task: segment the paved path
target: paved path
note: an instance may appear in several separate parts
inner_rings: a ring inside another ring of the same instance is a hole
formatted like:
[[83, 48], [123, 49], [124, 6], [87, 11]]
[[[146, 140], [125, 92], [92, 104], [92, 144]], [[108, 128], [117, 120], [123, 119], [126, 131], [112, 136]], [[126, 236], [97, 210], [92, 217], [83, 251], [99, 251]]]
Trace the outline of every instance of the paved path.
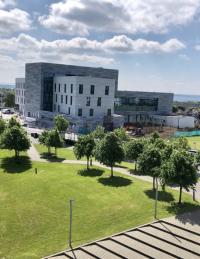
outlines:
[[92, 258], [103, 259], [113, 259], [122, 258], [126, 259], [139, 258], [152, 258], [161, 259], [182, 258], [193, 259], [200, 258], [200, 210], [160, 220], [132, 229], [120, 233], [74, 248], [46, 257], [46, 259], [65, 259], [69, 258], [80, 259], [88, 259]]

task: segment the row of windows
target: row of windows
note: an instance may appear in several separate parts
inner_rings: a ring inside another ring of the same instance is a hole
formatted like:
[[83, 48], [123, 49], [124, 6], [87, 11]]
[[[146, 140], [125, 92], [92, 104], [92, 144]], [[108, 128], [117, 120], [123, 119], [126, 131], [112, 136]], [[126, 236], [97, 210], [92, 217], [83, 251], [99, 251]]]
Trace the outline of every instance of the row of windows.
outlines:
[[[95, 92], [95, 85], [91, 85], [90, 90], [90, 94], [94, 94]], [[79, 94], [83, 94], [83, 84], [79, 84]], [[105, 95], [109, 95], [109, 86], [105, 86]], [[64, 93], [66, 93], [67, 87], [66, 83], [65, 85], [64, 83]], [[62, 91], [61, 90], [61, 87], [59, 83], [58, 85], [58, 92]], [[54, 87], [55, 93], [57, 90], [57, 86], [55, 83]], [[71, 84], [71, 93], [73, 93], [73, 84]]]
[[20, 95], [24, 96], [24, 91], [22, 90], [15, 90], [17, 96], [18, 94], [20, 97]]
[[21, 88], [25, 89], [25, 83], [16, 83], [16, 88]]
[[21, 104], [25, 104], [25, 98], [15, 97], [15, 103]]
[[[90, 106], [90, 97], [86, 97], [86, 106]], [[101, 97], [98, 97], [97, 100], [97, 106], [101, 106]], [[65, 99], [65, 104], [69, 103], [68, 102], [68, 97], [66, 94]], [[72, 105], [73, 96], [70, 96], [70, 105]], [[55, 100], [56, 104], [58, 101], [58, 97], [56, 93]], [[61, 95], [61, 103], [63, 103], [63, 95]]]

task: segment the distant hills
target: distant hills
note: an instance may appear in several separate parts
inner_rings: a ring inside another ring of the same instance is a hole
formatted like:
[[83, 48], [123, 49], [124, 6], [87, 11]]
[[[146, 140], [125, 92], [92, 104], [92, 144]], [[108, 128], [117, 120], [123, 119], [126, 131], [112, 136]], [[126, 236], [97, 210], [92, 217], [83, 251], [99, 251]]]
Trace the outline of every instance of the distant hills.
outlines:
[[5, 89], [10, 88], [15, 88], [15, 85], [12, 85], [0, 84], [0, 88], [7, 88]]

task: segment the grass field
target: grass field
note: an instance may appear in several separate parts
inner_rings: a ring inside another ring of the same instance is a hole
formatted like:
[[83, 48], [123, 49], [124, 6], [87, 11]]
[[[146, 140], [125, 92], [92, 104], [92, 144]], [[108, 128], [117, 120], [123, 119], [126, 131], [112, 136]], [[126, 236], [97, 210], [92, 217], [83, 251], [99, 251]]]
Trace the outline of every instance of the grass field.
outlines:
[[[25, 259], [36, 259], [70, 248], [68, 247], [69, 227], [69, 200], [74, 197], [73, 208], [73, 233], [72, 235], [73, 247], [94, 240], [149, 222], [153, 221], [155, 198], [155, 192], [151, 190], [152, 184], [138, 179], [116, 173], [113, 179], [109, 178], [110, 170], [106, 170], [96, 167], [88, 171], [83, 170], [85, 165], [51, 163], [37, 162], [31, 163], [26, 154], [20, 154], [20, 164], [16, 164], [13, 157], [14, 153], [0, 150], [0, 158], [1, 162], [0, 177], [0, 258]], [[176, 203], [179, 194], [177, 191], [166, 189], [166, 193], [159, 190], [158, 212], [157, 213], [158, 218], [162, 218], [193, 210], [200, 209], [200, 204], [192, 201], [192, 197], [184, 193], [182, 199], [184, 203], [180, 207]], [[39, 172], [35, 175], [35, 167]]]
[[[200, 136], [196, 136], [192, 137], [187, 137], [189, 145], [190, 145], [191, 149], [196, 149], [200, 150]], [[196, 142], [196, 144], [193, 143]]]

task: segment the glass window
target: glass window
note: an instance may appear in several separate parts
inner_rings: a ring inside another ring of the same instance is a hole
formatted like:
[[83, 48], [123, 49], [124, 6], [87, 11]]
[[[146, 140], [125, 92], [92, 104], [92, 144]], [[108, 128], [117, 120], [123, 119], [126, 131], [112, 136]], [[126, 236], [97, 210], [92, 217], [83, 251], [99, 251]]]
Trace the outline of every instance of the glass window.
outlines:
[[61, 103], [63, 103], [63, 95], [61, 95]]
[[78, 109], [78, 116], [82, 116], [82, 109]]
[[90, 106], [90, 97], [87, 97], [86, 100], [86, 106]]
[[90, 94], [94, 94], [94, 92], [95, 86], [93, 85], [91, 85], [90, 92]]
[[70, 106], [68, 109], [68, 114], [70, 114]]
[[56, 111], [56, 104], [54, 104], [54, 111]]
[[59, 85], [59, 93], [60, 91], [60, 83]]
[[70, 105], [72, 105], [72, 95], [70, 98]]
[[65, 100], [65, 104], [67, 104], [67, 102], [68, 96], [66, 94]]
[[101, 106], [101, 97], [98, 97], [97, 102], [97, 106]]
[[93, 116], [93, 109], [90, 109], [90, 111], [89, 116]]
[[109, 86], [105, 86], [105, 95], [109, 95]]
[[107, 116], [111, 116], [111, 109], [108, 109], [107, 112]]
[[57, 101], [57, 93], [56, 95], [56, 103]]
[[79, 94], [83, 94], [83, 85], [81, 84], [79, 84]]
[[73, 93], [73, 84], [71, 84], [71, 93]]
[[60, 105], [58, 105], [58, 112], [60, 112]]
[[64, 86], [64, 91], [66, 94], [66, 83]]

